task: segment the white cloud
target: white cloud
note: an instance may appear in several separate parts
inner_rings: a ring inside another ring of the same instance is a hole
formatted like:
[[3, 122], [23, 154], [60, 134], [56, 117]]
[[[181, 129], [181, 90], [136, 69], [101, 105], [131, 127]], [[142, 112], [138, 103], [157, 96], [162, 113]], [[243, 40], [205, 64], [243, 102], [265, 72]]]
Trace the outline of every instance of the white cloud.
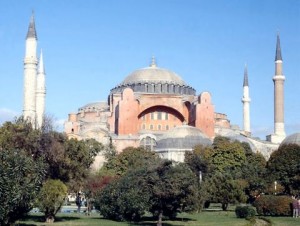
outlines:
[[16, 112], [12, 110], [5, 108], [0, 108], [0, 124], [1, 124], [6, 121], [10, 121], [14, 120], [15, 117], [19, 116], [19, 113]]

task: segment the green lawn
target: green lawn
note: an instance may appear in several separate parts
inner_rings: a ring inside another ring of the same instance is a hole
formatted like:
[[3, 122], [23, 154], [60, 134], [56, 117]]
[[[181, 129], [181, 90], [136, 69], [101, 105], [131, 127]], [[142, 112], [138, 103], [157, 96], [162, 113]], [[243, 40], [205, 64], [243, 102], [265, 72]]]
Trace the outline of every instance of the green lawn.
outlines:
[[[173, 221], [168, 220], [164, 221], [163, 225], [168, 226], [197, 226], [246, 226], [250, 225], [248, 220], [240, 219], [236, 218], [235, 213], [232, 211], [223, 212], [225, 211], [205, 211], [198, 214], [188, 214], [184, 213], [178, 215], [177, 219]], [[83, 214], [71, 213], [73, 214], [58, 214], [55, 223], [51, 225], [58, 226], [72, 226], [95, 226], [101, 225], [105, 226], [138, 225], [146, 226], [151, 225], [156, 225], [156, 223], [153, 219], [149, 218], [144, 218], [142, 222], [138, 223], [134, 223], [118, 222], [113, 221], [104, 219], [97, 214], [93, 214], [92, 216], [86, 216]], [[274, 226], [300, 226], [300, 218], [296, 219], [289, 217], [268, 217], [272, 222]], [[23, 226], [35, 226], [50, 225], [43, 222], [43, 217], [39, 214], [32, 214], [25, 219], [16, 223], [16, 225]]]

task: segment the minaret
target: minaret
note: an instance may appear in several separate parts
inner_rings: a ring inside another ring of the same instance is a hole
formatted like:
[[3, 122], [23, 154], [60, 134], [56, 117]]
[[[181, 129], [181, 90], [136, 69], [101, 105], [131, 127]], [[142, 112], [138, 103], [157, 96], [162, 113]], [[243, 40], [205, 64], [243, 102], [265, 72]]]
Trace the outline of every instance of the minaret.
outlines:
[[251, 135], [250, 124], [250, 102], [251, 100], [249, 96], [249, 89], [248, 78], [248, 74], [247, 65], [245, 65], [244, 72], [243, 90], [243, 96], [242, 100], [243, 106], [243, 128], [246, 135]]
[[23, 116], [25, 120], [30, 120], [34, 128], [36, 121], [36, 86], [37, 64], [37, 57], [36, 53], [37, 47], [37, 37], [35, 27], [34, 15], [32, 14], [30, 22], [26, 39], [25, 55], [24, 62], [24, 97]]
[[268, 140], [274, 143], [281, 143], [284, 138], [285, 138], [286, 134], [285, 135], [284, 120], [284, 85], [285, 77], [283, 74], [283, 68], [282, 63], [283, 65], [281, 50], [279, 33], [277, 35], [276, 53], [275, 60], [275, 76], [273, 77], [274, 87], [274, 134], [271, 135], [267, 137]]
[[43, 122], [45, 111], [45, 98], [46, 94], [45, 79], [45, 70], [43, 60], [43, 55], [41, 50], [38, 68], [37, 80], [36, 95], [36, 115], [37, 123], [36, 121], [37, 128], [41, 128]]

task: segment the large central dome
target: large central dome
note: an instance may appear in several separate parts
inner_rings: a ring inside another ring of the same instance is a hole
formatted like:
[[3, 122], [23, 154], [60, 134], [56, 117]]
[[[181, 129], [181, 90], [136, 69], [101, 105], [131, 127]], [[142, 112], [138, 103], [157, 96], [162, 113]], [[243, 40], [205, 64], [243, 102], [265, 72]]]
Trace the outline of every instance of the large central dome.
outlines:
[[124, 79], [124, 81], [117, 86], [111, 89], [111, 93], [119, 93], [123, 92], [123, 90], [127, 88], [131, 88], [134, 92], [141, 93], [156, 94], [187, 95], [195, 95], [196, 90], [187, 85], [182, 78], [175, 73], [169, 70], [157, 67], [156, 63], [154, 58], [153, 58], [150, 66], [145, 68], [139, 69], [134, 71]]
[[181, 86], [186, 84], [177, 74], [169, 70], [157, 67], [155, 61], [152, 61], [151, 65], [148, 67], [136, 70], [129, 75], [125, 78], [121, 85], [133, 84], [142, 83], [154, 84], [161, 83], [166, 83], [170, 84], [179, 85]]

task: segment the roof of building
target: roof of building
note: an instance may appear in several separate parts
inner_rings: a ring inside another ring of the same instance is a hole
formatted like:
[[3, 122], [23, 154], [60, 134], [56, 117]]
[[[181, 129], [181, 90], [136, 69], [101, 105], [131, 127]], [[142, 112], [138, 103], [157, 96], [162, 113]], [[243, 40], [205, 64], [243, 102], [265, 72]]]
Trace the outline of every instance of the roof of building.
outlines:
[[279, 34], [277, 34], [277, 39], [276, 48], [276, 52], [275, 61], [280, 60], [282, 61], [282, 56], [281, 52], [280, 39]]
[[32, 14], [28, 30], [27, 37], [28, 38], [33, 38], [37, 39], [37, 35], [36, 31], [35, 26], [34, 14]]
[[89, 103], [79, 108], [79, 111], [84, 110], [100, 110], [107, 109], [108, 107], [108, 106], [107, 102], [92, 102], [94, 103]]
[[207, 146], [212, 144], [211, 140], [199, 129], [195, 127], [186, 125], [181, 125], [183, 126], [178, 126], [165, 133], [160, 140], [157, 141], [157, 144], [156, 149], [191, 149], [200, 144]]
[[180, 76], [173, 72], [169, 70], [157, 67], [156, 63], [154, 58], [153, 58], [150, 66], [145, 68], [139, 69], [134, 71], [125, 78], [121, 85], [133, 84], [142, 83], [155, 83], [153, 84], [160, 83], [167, 83], [179, 85], [187, 85], [184, 81]]
[[300, 133], [295, 133], [293, 134], [288, 136], [282, 141], [281, 145], [294, 144], [296, 144], [300, 146]]
[[245, 65], [244, 72], [244, 77], [243, 84], [244, 88], [245, 86], [249, 86], [248, 77], [248, 72], [247, 65]]

